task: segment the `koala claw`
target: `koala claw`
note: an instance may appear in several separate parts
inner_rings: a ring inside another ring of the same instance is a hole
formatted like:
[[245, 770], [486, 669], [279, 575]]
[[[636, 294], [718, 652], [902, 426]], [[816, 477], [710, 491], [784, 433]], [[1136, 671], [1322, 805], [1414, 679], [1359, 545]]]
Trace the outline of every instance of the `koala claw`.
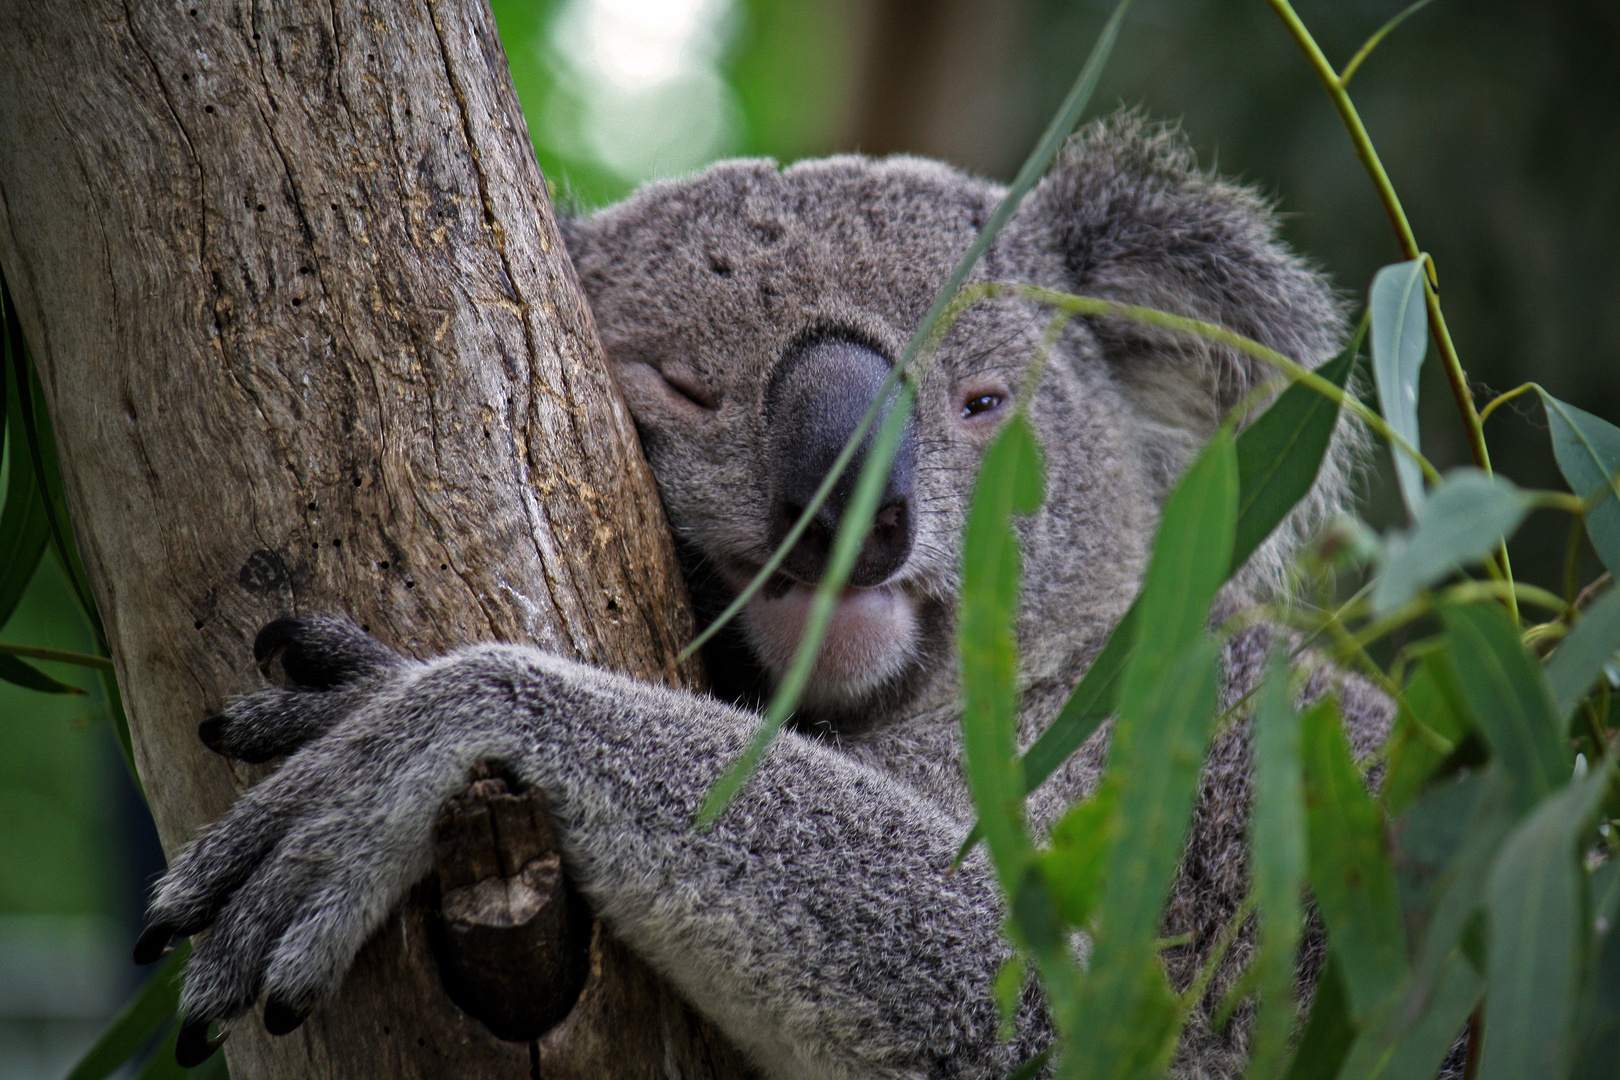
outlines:
[[288, 679], [299, 689], [329, 690], [398, 665], [402, 659], [348, 619], [330, 616], [311, 616], [303, 618], [282, 618], [265, 625], [256, 636], [253, 648], [256, 663], [269, 675], [271, 664], [278, 660]]
[[198, 724], [197, 733], [200, 740], [211, 750], [217, 753], [225, 754], [224, 736], [228, 718], [222, 714], [215, 714], [206, 718]]
[[194, 1068], [209, 1058], [228, 1037], [228, 1031], [222, 1031], [211, 1038], [207, 1033], [209, 1019], [182, 1019], [176, 1040], [174, 1053], [177, 1064], [184, 1068]]
[[164, 959], [173, 952], [174, 927], [161, 921], [147, 927], [138, 938], [133, 950], [133, 959], [136, 964], [145, 965]]
[[302, 1025], [308, 1015], [308, 1010], [297, 1009], [273, 997], [266, 1001], [263, 1018], [264, 1027], [269, 1034], [278, 1036], [289, 1033]]

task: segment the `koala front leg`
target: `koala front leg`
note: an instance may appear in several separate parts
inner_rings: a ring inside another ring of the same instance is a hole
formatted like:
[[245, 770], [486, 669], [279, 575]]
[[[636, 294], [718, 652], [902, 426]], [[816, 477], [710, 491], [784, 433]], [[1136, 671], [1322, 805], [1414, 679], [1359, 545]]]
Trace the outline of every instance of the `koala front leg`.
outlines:
[[[707, 833], [691, 824], [708, 788], [745, 745], [759, 719], [705, 698], [642, 684], [525, 648], [483, 645], [423, 664], [401, 661], [359, 683], [312, 691], [267, 690], [228, 708], [215, 733], [225, 748], [251, 741], [254, 728], [324, 729], [176, 861], [158, 888], [143, 946], [150, 953], [173, 934], [201, 932], [183, 996], [189, 1051], [201, 1053], [207, 1020], [235, 1016], [265, 994], [267, 1028], [287, 1031], [334, 989], [364, 941], [430, 866], [431, 834], [439, 808], [478, 760], [501, 759], [520, 779], [547, 790], [569, 874], [600, 916], [771, 1076], [986, 1076], [1005, 1073], [1048, 1039], [1043, 1009], [1030, 1002], [1014, 1045], [999, 1044], [990, 983], [1005, 956], [999, 895], [982, 862], [946, 873], [964, 826], [890, 777], [808, 739], [784, 736], [733, 805]], [[310, 716], [331, 712], [340, 697], [347, 712], [326, 730]]]

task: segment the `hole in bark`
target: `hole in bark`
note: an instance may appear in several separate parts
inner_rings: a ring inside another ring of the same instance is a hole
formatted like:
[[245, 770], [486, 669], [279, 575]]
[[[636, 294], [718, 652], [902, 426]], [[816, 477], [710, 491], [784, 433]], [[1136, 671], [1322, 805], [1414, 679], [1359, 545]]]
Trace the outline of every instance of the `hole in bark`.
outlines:
[[184, 81], [190, 82], [190, 77], [189, 73], [183, 73], [181, 77], [183, 82]]
[[618, 612], [619, 608], [616, 602], [613, 598], [609, 598], [606, 605], [607, 610], [614, 613]]
[[312, 511], [317, 510], [317, 503], [313, 501], [308, 503], [307, 508]]
[[302, 298], [294, 298], [292, 301], [292, 306], [297, 307], [301, 306], [302, 302]]
[[257, 212], [263, 213], [266, 209], [266, 205], [262, 203], [258, 203], [255, 208]]
[[388, 569], [390, 565], [388, 561], [381, 561], [377, 564], [379, 569], [386, 570]]
[[195, 18], [198, 14], [198, 9], [192, 7], [189, 11], [189, 15]]
[[341, 548], [342, 543], [341, 539], [333, 539], [332, 544], [333, 548]]
[[215, 108], [211, 104], [204, 107], [206, 113], [211, 114], [215, 112]]
[[366, 633], [370, 633], [370, 629], [369, 624], [364, 624], [364, 622], [361, 626], [362, 631]]
[[204, 626], [204, 622], [201, 620], [196, 620], [194, 623], [194, 630], [201, 630]]
[[302, 275], [309, 275], [313, 274], [312, 268], [307, 266], [300, 267], [298, 272]]
[[375, 62], [376, 58], [375, 53], [368, 53], [368, 61]]
[[330, 204], [332, 211], [337, 212], [339, 209], [339, 205], [334, 203], [335, 204]]
[[440, 570], [448, 570], [448, 565], [444, 563], [440, 563]]
[[415, 580], [407, 579], [405, 583], [407, 589], [414, 589], [415, 585]]
[[357, 487], [357, 488], [361, 486], [362, 482], [361, 478], [357, 477], [353, 481], [353, 486]]

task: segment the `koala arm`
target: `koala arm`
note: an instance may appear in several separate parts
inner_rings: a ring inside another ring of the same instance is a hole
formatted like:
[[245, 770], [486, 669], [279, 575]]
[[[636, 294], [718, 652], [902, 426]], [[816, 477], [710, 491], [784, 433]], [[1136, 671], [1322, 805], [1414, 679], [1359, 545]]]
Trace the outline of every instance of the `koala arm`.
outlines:
[[[805, 737], [785, 733], [731, 807], [704, 833], [691, 824], [710, 785], [745, 746], [759, 718], [705, 698], [640, 683], [526, 648], [480, 645], [423, 664], [392, 657], [326, 689], [266, 690], [242, 700], [207, 725], [211, 746], [275, 752], [263, 732], [306, 743], [177, 860], [156, 891], [146, 942], [200, 931], [182, 1002], [193, 1040], [210, 1020], [235, 1016], [265, 993], [267, 1027], [288, 1031], [335, 988], [366, 938], [431, 867], [431, 838], [438, 810], [479, 760], [495, 759], [548, 793], [569, 874], [602, 919], [771, 1076], [1002, 1076], [1049, 1039], [1043, 1008], [1026, 1007], [1015, 1043], [1001, 1044], [991, 982], [1009, 950], [1000, 933], [1003, 910], [993, 878], [981, 860], [947, 874], [965, 825], [882, 771]], [[356, 628], [338, 645], [333, 620], [311, 620], [296, 648], [376, 649]]]

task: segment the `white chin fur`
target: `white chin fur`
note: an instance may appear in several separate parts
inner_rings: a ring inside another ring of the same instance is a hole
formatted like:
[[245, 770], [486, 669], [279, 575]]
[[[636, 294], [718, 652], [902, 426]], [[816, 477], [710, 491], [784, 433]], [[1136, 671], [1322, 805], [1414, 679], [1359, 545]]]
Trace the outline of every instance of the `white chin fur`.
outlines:
[[[848, 588], [835, 606], [822, 650], [805, 689], [804, 704], [840, 705], [853, 703], [899, 672], [911, 653], [916, 630], [915, 602], [899, 590], [881, 587], [869, 589]], [[814, 588], [796, 583], [778, 596], [755, 595], [743, 612], [743, 625], [754, 652], [777, 682], [791, 666], [814, 595]]]

